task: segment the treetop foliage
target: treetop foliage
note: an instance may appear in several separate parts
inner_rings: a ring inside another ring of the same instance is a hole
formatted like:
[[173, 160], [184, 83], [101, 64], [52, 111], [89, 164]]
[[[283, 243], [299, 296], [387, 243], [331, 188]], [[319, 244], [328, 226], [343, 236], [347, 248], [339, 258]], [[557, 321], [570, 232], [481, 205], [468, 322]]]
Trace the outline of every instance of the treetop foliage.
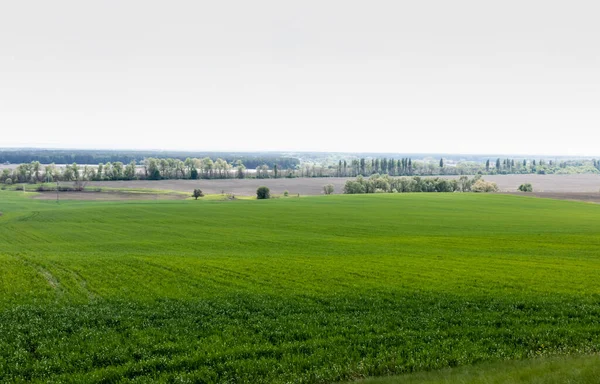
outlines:
[[468, 192], [478, 190], [485, 186], [485, 192], [490, 192], [497, 191], [497, 187], [495, 183], [484, 182], [479, 175], [472, 178], [463, 175], [457, 179], [450, 179], [435, 177], [424, 178], [419, 176], [394, 178], [387, 175], [381, 175], [377, 174], [367, 178], [360, 176], [353, 180], [347, 181], [344, 187], [344, 194], [383, 193], [440, 192]]

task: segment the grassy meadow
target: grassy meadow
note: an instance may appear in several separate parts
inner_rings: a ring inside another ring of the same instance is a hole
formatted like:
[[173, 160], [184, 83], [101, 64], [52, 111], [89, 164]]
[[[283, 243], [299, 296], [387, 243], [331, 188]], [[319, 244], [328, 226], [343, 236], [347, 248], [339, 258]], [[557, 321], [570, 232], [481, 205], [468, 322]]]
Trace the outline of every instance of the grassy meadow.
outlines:
[[31, 200], [24, 193], [0, 190], [0, 382], [228, 382], [324, 383], [516, 360], [591, 355], [600, 350], [600, 205], [501, 195], [439, 193], [358, 195], [226, 201], [209, 200], [96, 202]]

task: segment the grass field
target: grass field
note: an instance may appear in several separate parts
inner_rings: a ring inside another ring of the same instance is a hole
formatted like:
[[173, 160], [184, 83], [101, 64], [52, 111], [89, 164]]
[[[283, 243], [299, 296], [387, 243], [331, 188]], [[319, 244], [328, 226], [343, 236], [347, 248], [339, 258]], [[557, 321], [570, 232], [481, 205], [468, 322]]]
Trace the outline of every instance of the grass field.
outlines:
[[328, 196], [264, 201], [76, 201], [60, 202], [28, 199], [23, 193], [0, 191], [0, 376], [0, 381], [87, 382], [147, 381], [182, 382], [269, 382], [320, 383], [433, 370], [514, 359], [590, 354], [600, 351], [600, 205], [501, 195], [459, 194], [424, 194]]
[[392, 377], [383, 377], [361, 381], [357, 384], [496, 384], [563, 384], [567, 383], [578, 384], [598, 384], [600, 376], [600, 356], [596, 355], [591, 356], [557, 357], [510, 361], [502, 361], [455, 368], [449, 368], [437, 371], [413, 373]]

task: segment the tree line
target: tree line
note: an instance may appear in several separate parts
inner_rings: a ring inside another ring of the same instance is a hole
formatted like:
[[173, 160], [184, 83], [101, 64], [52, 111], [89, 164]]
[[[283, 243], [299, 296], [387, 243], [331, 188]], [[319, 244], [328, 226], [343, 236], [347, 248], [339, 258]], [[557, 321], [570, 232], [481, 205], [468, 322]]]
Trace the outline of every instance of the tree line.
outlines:
[[437, 177], [422, 177], [418, 176], [406, 177], [391, 177], [388, 175], [375, 174], [367, 178], [360, 176], [353, 180], [349, 180], [345, 183], [343, 193], [348, 194], [389, 193], [441, 192], [497, 192], [498, 188], [496, 184], [491, 182], [486, 182], [480, 175], [470, 178], [466, 176], [462, 176], [457, 179], [449, 179]]
[[253, 169], [249, 169], [240, 159], [232, 163], [220, 158], [213, 160], [206, 157], [201, 159], [197, 158], [188, 158], [184, 161], [174, 158], [146, 158], [139, 165], [134, 159], [126, 165], [120, 161], [81, 166], [76, 163], [64, 166], [58, 166], [54, 164], [44, 165], [38, 161], [20, 164], [13, 169], [5, 168], [0, 174], [0, 182], [8, 184], [17, 183], [28, 183], [69, 181], [145, 180], [178, 179], [196, 179], [259, 178], [270, 178], [293, 177], [293, 170], [285, 169], [277, 163], [271, 168], [265, 164], [260, 165]]
[[75, 162], [65, 166], [57, 166], [53, 163], [43, 165], [39, 160], [21, 164], [13, 169], [5, 168], [0, 173], [0, 183], [28, 183], [66, 181], [80, 181], [131, 180], [188, 179], [265, 178], [322, 177], [350, 177], [378, 175], [399, 176], [479, 175], [513, 174], [559, 174], [600, 173], [600, 160], [567, 160], [563, 161], [543, 160], [489, 159], [484, 163], [466, 162], [449, 165], [443, 157], [438, 161], [413, 160], [409, 157], [397, 159], [389, 158], [364, 158], [348, 160], [339, 160], [335, 165], [305, 164], [300, 165], [293, 162], [274, 163], [271, 167], [266, 162], [252, 168], [240, 159], [231, 162], [221, 158], [213, 159], [209, 157], [187, 159], [147, 157], [138, 163], [135, 159], [126, 164], [120, 161], [101, 163], [97, 165], [79, 165]]
[[19, 164], [37, 162], [44, 164], [77, 164], [92, 165], [102, 163], [117, 163], [128, 164], [133, 161], [140, 165], [147, 158], [176, 159], [184, 161], [188, 158], [203, 158], [208, 157], [214, 159], [220, 158], [231, 164], [239, 160], [247, 167], [253, 169], [264, 164], [271, 168], [276, 165], [281, 168], [293, 168], [301, 163], [298, 158], [281, 154], [261, 153], [243, 153], [209, 152], [201, 154], [196, 152], [162, 151], [123, 151], [101, 150], [61, 150], [39, 149], [5, 149], [0, 151], [0, 164]]
[[508, 158], [487, 159], [485, 163], [473, 162], [461, 162], [450, 165], [442, 158], [437, 161], [414, 160], [410, 158], [395, 159], [391, 158], [361, 158], [349, 160], [340, 160], [334, 165], [330, 165], [326, 168], [315, 165], [303, 165], [301, 175], [305, 177], [323, 177], [330, 176], [344, 177], [369, 176], [375, 174], [386, 174], [390, 176], [404, 176], [471, 175], [480, 174], [485, 175], [508, 174], [567, 174], [590, 173], [600, 173], [600, 160], [565, 160], [561, 161], [526, 159], [519, 160]]

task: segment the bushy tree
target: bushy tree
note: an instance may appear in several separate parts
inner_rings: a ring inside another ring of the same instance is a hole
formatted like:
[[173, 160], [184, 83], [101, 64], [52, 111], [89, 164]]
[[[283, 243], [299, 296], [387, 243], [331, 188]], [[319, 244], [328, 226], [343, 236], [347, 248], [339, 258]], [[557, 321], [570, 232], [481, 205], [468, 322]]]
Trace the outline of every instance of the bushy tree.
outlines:
[[333, 194], [334, 190], [334, 186], [332, 184], [328, 184], [323, 187], [323, 189], [325, 194], [328, 195]]
[[203, 197], [204, 195], [201, 189], [194, 189], [193, 191], [193, 195], [192, 195], [196, 200], [200, 197]]
[[344, 194], [361, 194], [366, 193], [366, 189], [364, 185], [360, 182], [358, 181], [349, 180], [345, 182], [344, 190]]
[[475, 182], [471, 188], [472, 192], [487, 192], [485, 193], [493, 192], [497, 192], [500, 190], [499, 189], [496, 183], [491, 182], [487, 182], [482, 179], [480, 179]]
[[265, 186], [262, 186], [257, 189], [257, 199], [269, 199], [270, 197], [270, 190], [269, 188]]
[[533, 189], [532, 184], [528, 183], [524, 183], [526, 184], [521, 184], [518, 188], [519, 191], [524, 192], [533, 192]]

